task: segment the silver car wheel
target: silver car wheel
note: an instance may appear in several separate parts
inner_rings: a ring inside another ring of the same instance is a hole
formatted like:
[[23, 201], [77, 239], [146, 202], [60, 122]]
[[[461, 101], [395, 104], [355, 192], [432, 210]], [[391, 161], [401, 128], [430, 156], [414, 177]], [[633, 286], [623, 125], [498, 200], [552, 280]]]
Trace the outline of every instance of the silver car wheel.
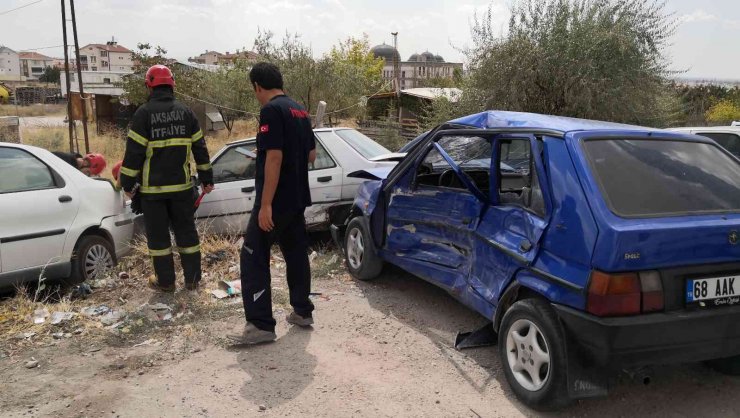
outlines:
[[352, 269], [357, 270], [361, 268], [364, 254], [364, 244], [362, 231], [358, 228], [355, 228], [350, 231], [347, 242], [347, 258]]
[[550, 377], [551, 363], [550, 352], [544, 335], [541, 331], [532, 321], [525, 319], [519, 319], [509, 327], [506, 344], [508, 365], [516, 380], [524, 389], [534, 392], [543, 388]]
[[114, 265], [112, 255], [106, 247], [100, 244], [97, 244], [90, 247], [85, 255], [83, 268], [85, 275], [85, 279], [95, 279], [100, 277], [109, 271]]

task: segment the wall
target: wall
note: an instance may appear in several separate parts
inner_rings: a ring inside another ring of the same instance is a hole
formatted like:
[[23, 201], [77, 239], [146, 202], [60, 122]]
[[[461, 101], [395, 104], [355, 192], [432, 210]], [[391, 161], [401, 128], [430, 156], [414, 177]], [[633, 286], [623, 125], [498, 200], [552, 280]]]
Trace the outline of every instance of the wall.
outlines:
[[132, 54], [130, 53], [109, 52], [110, 66], [110, 71], [115, 72], [125, 71], [126, 72], [133, 72], [133, 65]]
[[[104, 71], [82, 71], [83, 88], [96, 87], [114, 87], [114, 83], [122, 81], [122, 76], [130, 74], [126, 72]], [[70, 81], [72, 85], [72, 90], [74, 91], [78, 90], [78, 84], [77, 73], [70, 71]], [[63, 70], [60, 75], [60, 79], [62, 95], [66, 97], [66, 75]]]
[[18, 77], [21, 76], [20, 71], [20, 63], [19, 56], [17, 53], [6, 50], [3, 50], [0, 54], [0, 76], [3, 79], [13, 79], [18, 80]]

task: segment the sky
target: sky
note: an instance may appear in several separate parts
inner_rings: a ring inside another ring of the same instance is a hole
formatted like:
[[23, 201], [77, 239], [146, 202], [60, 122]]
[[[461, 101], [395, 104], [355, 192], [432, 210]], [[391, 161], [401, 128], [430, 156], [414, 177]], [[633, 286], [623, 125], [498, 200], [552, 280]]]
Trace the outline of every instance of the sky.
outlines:
[[[172, 57], [183, 59], [200, 54], [206, 50], [229, 51], [251, 47], [258, 29], [270, 30], [280, 37], [286, 32], [298, 33], [317, 55], [325, 53], [337, 42], [350, 36], [368, 35], [371, 44], [392, 43], [391, 32], [399, 32], [399, 50], [404, 60], [416, 52], [429, 51], [443, 56], [447, 61], [463, 62], [459, 48], [470, 45], [470, 22], [475, 14], [485, 12], [489, 6], [493, 8], [495, 29], [504, 32], [512, 0], [136, 0], [75, 0], [80, 46], [90, 43], [103, 43], [114, 37], [121, 44], [133, 50], [140, 41], [164, 47]], [[668, 53], [675, 70], [682, 71], [685, 77], [712, 79], [740, 79], [740, 54], [731, 52], [740, 36], [740, 0], [667, 0], [667, 8], [681, 22]], [[60, 0], [43, 0], [19, 10], [7, 11], [39, 0], [0, 0], [0, 44], [18, 50], [62, 45], [61, 10]], [[38, 50], [45, 55], [60, 57], [64, 54], [61, 47]]]

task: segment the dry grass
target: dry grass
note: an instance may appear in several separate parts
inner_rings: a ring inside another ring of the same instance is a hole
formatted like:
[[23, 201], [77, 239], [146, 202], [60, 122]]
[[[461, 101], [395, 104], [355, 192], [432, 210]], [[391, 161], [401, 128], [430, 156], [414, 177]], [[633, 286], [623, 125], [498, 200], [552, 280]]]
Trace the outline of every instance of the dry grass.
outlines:
[[[107, 178], [112, 178], [111, 169], [116, 162], [122, 160], [125, 152], [125, 141], [126, 133], [123, 131], [107, 133], [103, 135], [97, 135], [93, 125], [89, 131], [90, 151], [104, 154], [108, 162], [108, 168], [100, 175]], [[23, 129], [22, 134], [24, 144], [40, 147], [52, 151], [69, 151], [68, 127], [28, 127]], [[237, 140], [256, 136], [256, 123], [249, 121], [237, 121], [230, 136], [227, 130], [208, 133], [205, 137], [211, 157], [228, 143]], [[84, 142], [82, 128], [78, 126], [77, 131], [81, 153], [84, 153]]]
[[[50, 340], [53, 333], [58, 332], [70, 333], [77, 329], [82, 329], [84, 334], [93, 339], [108, 339], [127, 340], [145, 335], [149, 337], [172, 332], [172, 328], [188, 325], [193, 317], [205, 320], [216, 319], [235, 314], [241, 305], [217, 300], [210, 295], [209, 290], [218, 288], [218, 282], [222, 280], [235, 280], [239, 278], [238, 262], [239, 258], [239, 246], [235, 237], [202, 236], [203, 269], [204, 273], [199, 293], [179, 292], [172, 295], [160, 295], [157, 300], [172, 307], [173, 321], [160, 321], [152, 319], [144, 305], [153, 302], [152, 298], [157, 296], [146, 287], [147, 279], [154, 274], [144, 239], [133, 241], [131, 254], [123, 259], [102, 281], [97, 282], [92, 294], [84, 299], [71, 300], [72, 288], [51, 286], [41, 292], [22, 288], [18, 289], [15, 297], [0, 301], [0, 345], [11, 354], [40, 341]], [[114, 329], [104, 327], [98, 318], [90, 318], [81, 314], [84, 308], [104, 305], [112, 309], [125, 311], [128, 317], [124, 324]], [[34, 311], [45, 308], [51, 315], [55, 312], [73, 312], [77, 314], [74, 319], [59, 325], [52, 325], [49, 318], [42, 324], [33, 324]], [[179, 284], [182, 288], [182, 272], [176, 255]], [[25, 339], [21, 335], [34, 332], [34, 337]], [[123, 271], [129, 276], [123, 279], [118, 276]]]
[[[17, 354], [34, 345], [45, 344], [52, 340], [52, 334], [58, 332], [71, 333], [75, 330], [82, 330], [83, 336], [72, 336], [76, 339], [84, 338], [104, 344], [118, 345], [149, 338], [163, 340], [175, 335], [181, 335], [187, 327], [203, 330], [208, 327], [202, 325], [212, 321], [221, 321], [239, 314], [241, 310], [240, 299], [217, 300], [209, 292], [219, 287], [219, 282], [238, 280], [240, 276], [239, 261], [241, 245], [239, 237], [207, 235], [201, 232], [203, 274], [200, 291], [196, 293], [182, 291], [169, 295], [157, 295], [146, 287], [147, 279], [154, 274], [145, 241], [140, 238], [131, 243], [132, 253], [126, 257], [101, 281], [93, 283], [96, 287], [86, 299], [71, 300], [71, 288], [49, 286], [44, 292], [19, 290], [15, 297], [0, 301], [0, 346], [7, 355]], [[312, 257], [313, 278], [317, 281], [344, 278], [341, 255], [328, 249], [318, 249], [316, 256]], [[283, 258], [276, 249], [271, 260], [273, 279], [273, 301], [276, 309], [286, 309], [290, 301], [285, 280], [286, 267]], [[101, 305], [126, 312], [127, 318], [121, 326], [112, 329], [102, 325], [98, 318], [89, 318], [80, 313], [86, 308]], [[55, 312], [73, 312], [77, 314], [75, 318], [60, 325], [50, 325], [50, 317], [44, 324], [34, 324], [32, 320], [33, 314], [37, 309], [46, 309], [51, 315]], [[165, 303], [173, 308], [172, 313], [175, 318], [171, 321], [160, 321], [152, 318], [145, 305], [159, 302]], [[176, 254], [178, 285], [181, 289], [184, 277]], [[36, 333], [32, 338], [21, 338], [24, 333]], [[129, 278], [119, 278], [122, 272], [126, 272]]]
[[[22, 134], [24, 144], [31, 145], [46, 149], [50, 151], [69, 151], [68, 127], [28, 127], [23, 129]], [[98, 135], [92, 126], [89, 132], [90, 151], [103, 154], [106, 158], [108, 162], [108, 166], [105, 172], [100, 175], [104, 177], [113, 178], [110, 171], [115, 163], [123, 158], [125, 149], [124, 132], [113, 132], [102, 135]], [[80, 152], [84, 154], [84, 141], [81, 127], [77, 127], [79, 142]]]
[[64, 116], [66, 113], [66, 104], [35, 104], [27, 106], [17, 106], [9, 104], [2, 104], [0, 107], [0, 116], [17, 116], [26, 117], [49, 116]]

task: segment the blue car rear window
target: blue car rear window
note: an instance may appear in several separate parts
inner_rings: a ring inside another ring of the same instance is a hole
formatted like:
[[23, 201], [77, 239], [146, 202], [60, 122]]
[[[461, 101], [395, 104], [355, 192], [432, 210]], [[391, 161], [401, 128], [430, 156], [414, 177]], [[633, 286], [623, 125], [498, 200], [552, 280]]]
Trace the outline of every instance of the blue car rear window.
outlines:
[[740, 164], [717, 145], [695, 142], [668, 140], [610, 140], [588, 140], [584, 142], [584, 149], [602, 193], [613, 212], [621, 217], [648, 217], [731, 212], [740, 212]]

